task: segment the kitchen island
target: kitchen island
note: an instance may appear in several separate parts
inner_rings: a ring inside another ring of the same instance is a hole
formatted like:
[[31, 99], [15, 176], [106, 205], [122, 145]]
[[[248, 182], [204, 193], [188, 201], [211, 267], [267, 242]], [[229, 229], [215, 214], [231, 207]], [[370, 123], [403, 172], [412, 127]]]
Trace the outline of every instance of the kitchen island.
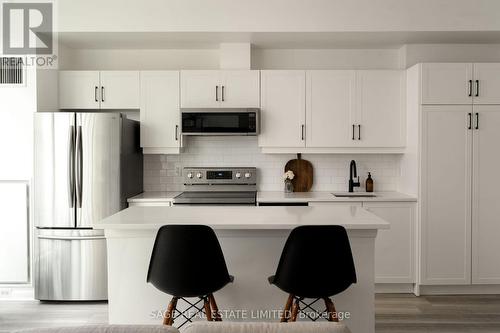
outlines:
[[[301, 225], [342, 225], [347, 229], [354, 258], [358, 282], [334, 298], [337, 311], [346, 313], [346, 322], [353, 332], [374, 333], [374, 247], [377, 230], [389, 228], [389, 223], [360, 207], [347, 205], [337, 206], [293, 207], [219, 206], [130, 207], [101, 221], [96, 228], [104, 229], [107, 240], [108, 266], [109, 320], [110, 324], [161, 324], [161, 316], [171, 298], [145, 282], [156, 231], [164, 224], [203, 224], [211, 226], [217, 234], [230, 272], [236, 280], [215, 294], [219, 307], [228, 318], [226, 320], [276, 321], [287, 297], [285, 293], [267, 282], [267, 277], [274, 274], [286, 239], [291, 229]], [[207, 260], [200, 252], [200, 260]], [[336, 265], [325, 261], [325, 265]]]

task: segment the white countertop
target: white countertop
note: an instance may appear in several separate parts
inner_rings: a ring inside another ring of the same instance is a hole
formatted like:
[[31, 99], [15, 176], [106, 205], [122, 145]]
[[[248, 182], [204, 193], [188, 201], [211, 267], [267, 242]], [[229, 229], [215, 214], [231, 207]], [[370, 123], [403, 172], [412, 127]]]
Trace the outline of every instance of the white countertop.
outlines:
[[157, 229], [163, 225], [172, 224], [201, 224], [208, 225], [215, 229], [249, 229], [253, 230], [264, 229], [290, 229], [302, 225], [341, 225], [348, 229], [389, 229], [389, 223], [360, 207], [347, 205], [343, 206], [315, 206], [288, 207], [228, 206], [193, 206], [151, 207], [133, 206], [102, 220], [95, 228], [100, 229]]
[[173, 198], [180, 194], [182, 192], [176, 191], [178, 192], [173, 191], [161, 192], [150, 191], [152, 192], [144, 192], [140, 194], [130, 198], [126, 201], [131, 202], [170, 202], [174, 199]]
[[334, 202], [409, 202], [413, 202], [417, 201], [416, 197], [401, 193], [392, 191], [384, 192], [376, 192], [370, 193], [375, 195], [375, 197], [336, 197], [331, 193], [336, 193], [349, 194], [346, 192], [322, 191], [310, 192], [301, 192], [285, 193], [282, 191], [259, 191], [257, 194], [257, 202]]
[[[259, 191], [257, 194], [257, 202], [341, 202], [413, 202], [417, 201], [416, 197], [401, 193], [392, 191], [382, 192], [374, 192], [375, 197], [359, 197], [355, 198], [345, 197], [336, 197], [331, 193], [341, 193], [339, 192], [327, 191], [305, 192], [296, 192], [287, 194], [282, 191]], [[182, 192], [176, 191], [168, 191], [166, 192], [145, 192], [128, 199], [128, 202], [142, 203], [151, 202], [170, 202], [174, 200], [172, 199]]]

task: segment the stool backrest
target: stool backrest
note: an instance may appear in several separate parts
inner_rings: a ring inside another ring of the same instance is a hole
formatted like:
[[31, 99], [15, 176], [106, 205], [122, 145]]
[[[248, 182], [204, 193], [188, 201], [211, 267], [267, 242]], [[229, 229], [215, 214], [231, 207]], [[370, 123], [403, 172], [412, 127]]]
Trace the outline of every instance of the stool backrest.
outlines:
[[331, 226], [301, 226], [293, 229], [285, 244], [274, 279], [274, 283], [283, 290], [295, 295], [309, 298], [330, 297], [343, 291], [357, 281], [356, 276], [354, 262], [347, 233], [344, 227], [335, 225]]
[[186, 297], [202, 296], [220, 289], [231, 280], [228, 272], [223, 253], [215, 233], [210, 227], [202, 225], [167, 225], [161, 227], [158, 231], [151, 257], [147, 280], [160, 290], [173, 296]]

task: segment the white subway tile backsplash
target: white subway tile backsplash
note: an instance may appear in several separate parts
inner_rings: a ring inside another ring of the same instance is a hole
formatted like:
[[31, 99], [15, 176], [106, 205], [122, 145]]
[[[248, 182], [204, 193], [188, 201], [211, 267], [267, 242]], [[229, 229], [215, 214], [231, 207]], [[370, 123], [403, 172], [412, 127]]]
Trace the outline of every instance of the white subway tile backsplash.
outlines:
[[[184, 152], [178, 155], [144, 155], [144, 191], [178, 191], [183, 190], [183, 175], [177, 175], [176, 169], [185, 167], [228, 166], [254, 166], [258, 168], [258, 189], [264, 191], [278, 191], [283, 190], [283, 183], [282, 176], [286, 162], [296, 156], [292, 154], [262, 154], [257, 144], [257, 138], [253, 137], [189, 137], [185, 143]], [[400, 155], [372, 154], [368, 155], [354, 154], [303, 154], [302, 158], [309, 160], [313, 164], [314, 172], [314, 178], [313, 191], [347, 191], [349, 172], [349, 164], [352, 159], [356, 161], [362, 187], [368, 172], [371, 172], [374, 182], [375, 191], [388, 191], [397, 190], [400, 173]]]

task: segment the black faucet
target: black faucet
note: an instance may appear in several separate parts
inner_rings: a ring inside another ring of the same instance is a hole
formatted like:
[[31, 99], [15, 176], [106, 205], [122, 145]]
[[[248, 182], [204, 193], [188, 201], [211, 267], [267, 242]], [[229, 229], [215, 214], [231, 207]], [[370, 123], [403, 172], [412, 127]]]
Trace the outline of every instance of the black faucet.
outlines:
[[[354, 160], [351, 160], [350, 165], [350, 171], [349, 188], [349, 192], [354, 192], [354, 187], [360, 187], [359, 176], [357, 176], [357, 172], [356, 163]], [[357, 177], [357, 182], [354, 182], [354, 179], [352, 179]]]

